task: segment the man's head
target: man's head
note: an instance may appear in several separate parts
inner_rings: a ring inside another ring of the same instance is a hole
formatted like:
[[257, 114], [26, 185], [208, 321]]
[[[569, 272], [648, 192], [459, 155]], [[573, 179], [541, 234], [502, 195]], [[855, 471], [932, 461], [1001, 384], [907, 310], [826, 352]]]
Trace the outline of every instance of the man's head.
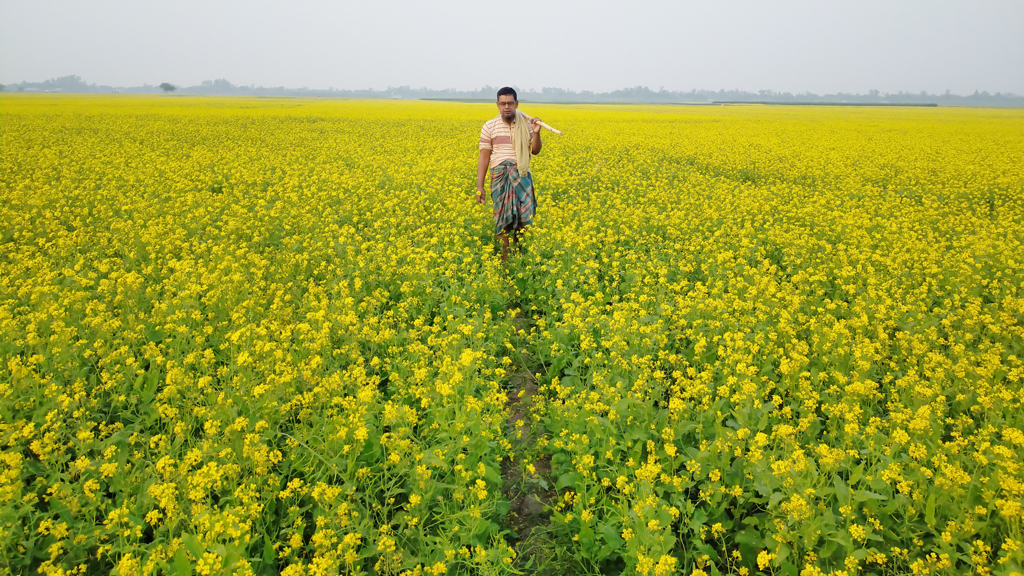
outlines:
[[515, 118], [518, 103], [516, 91], [510, 87], [502, 87], [497, 93], [497, 106], [501, 116], [507, 123]]

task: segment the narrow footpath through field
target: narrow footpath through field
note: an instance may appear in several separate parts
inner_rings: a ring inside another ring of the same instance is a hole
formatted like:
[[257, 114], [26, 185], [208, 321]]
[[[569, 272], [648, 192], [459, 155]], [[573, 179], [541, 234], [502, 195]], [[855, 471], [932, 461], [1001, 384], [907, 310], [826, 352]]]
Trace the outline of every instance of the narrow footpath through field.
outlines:
[[[513, 324], [516, 334], [513, 341], [516, 348], [510, 351], [513, 363], [507, 373], [507, 402], [508, 414], [506, 429], [515, 454], [514, 460], [505, 462], [502, 472], [504, 483], [503, 491], [510, 504], [508, 516], [505, 523], [512, 532], [513, 546], [517, 554], [517, 568], [530, 573], [542, 573], [545, 556], [546, 528], [550, 518], [545, 508], [557, 497], [550, 474], [550, 454], [539, 454], [534, 441], [535, 416], [533, 411], [539, 383], [537, 377], [540, 368], [527, 346], [537, 320], [524, 312], [525, 305], [516, 294], [509, 298], [507, 310], [513, 314]], [[534, 472], [524, 472], [524, 466], [532, 463]]]

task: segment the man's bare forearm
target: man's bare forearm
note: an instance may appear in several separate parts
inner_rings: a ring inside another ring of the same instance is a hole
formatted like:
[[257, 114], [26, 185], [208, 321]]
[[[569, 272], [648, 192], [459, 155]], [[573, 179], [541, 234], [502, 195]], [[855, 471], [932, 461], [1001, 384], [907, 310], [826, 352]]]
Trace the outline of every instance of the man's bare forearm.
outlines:
[[477, 191], [483, 191], [484, 189], [485, 178], [489, 164], [491, 155], [491, 150], [480, 150], [478, 165], [478, 172]]

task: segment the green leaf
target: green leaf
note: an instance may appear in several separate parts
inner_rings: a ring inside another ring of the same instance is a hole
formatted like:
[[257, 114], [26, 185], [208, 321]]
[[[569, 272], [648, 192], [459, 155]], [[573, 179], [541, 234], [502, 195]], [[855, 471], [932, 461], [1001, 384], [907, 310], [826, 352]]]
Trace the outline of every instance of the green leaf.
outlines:
[[854, 501], [859, 502], [864, 502], [868, 500], [877, 500], [884, 501], [888, 499], [887, 497], [881, 494], [867, 490], [856, 490], [853, 494]]
[[926, 502], [925, 515], [925, 519], [928, 526], [931, 527], [935, 525], [935, 494], [933, 491], [928, 497]]
[[264, 536], [264, 545], [263, 549], [262, 556], [263, 563], [267, 566], [273, 566], [275, 562], [275, 555], [272, 543], [270, 539]]
[[701, 542], [694, 542], [695, 546], [700, 553], [705, 554], [713, 561], [717, 561], [719, 558], [719, 554], [717, 549], [705, 543]]
[[498, 468], [491, 466], [485, 466], [485, 470], [484, 479], [492, 483], [500, 484], [502, 479]]
[[850, 490], [846, 483], [838, 476], [836, 476], [833, 483], [835, 487], [835, 494], [840, 504], [845, 505], [849, 504], [850, 498]]
[[694, 512], [692, 517], [693, 521], [701, 525], [707, 521], [708, 517], [706, 511], [702, 508], [697, 508]]
[[192, 573], [191, 563], [184, 549], [180, 548], [175, 552], [173, 559], [173, 572], [174, 576], [190, 576]]
[[187, 533], [182, 533], [182, 540], [186, 550], [188, 550], [197, 561], [202, 558], [205, 551], [205, 548], [194, 535]]
[[855, 485], [859, 480], [863, 478], [863, 464], [861, 464], [852, 470], [849, 480], [849, 485]]
[[150, 367], [149, 371], [145, 373], [145, 381], [140, 391], [140, 398], [143, 404], [147, 404], [151, 403], [155, 396], [159, 383], [160, 371], [154, 367]]
[[838, 548], [838, 543], [836, 540], [829, 538], [819, 550], [818, 554], [820, 558], [825, 559], [831, 558], [832, 556]]
[[735, 534], [734, 538], [736, 542], [749, 545], [753, 547], [764, 547], [764, 540], [759, 532], [755, 530], [745, 530], [740, 531]]
[[780, 543], [777, 548], [777, 560], [780, 564], [784, 562], [789, 556], [791, 551], [790, 547], [786, 544]]
[[555, 485], [556, 489], [562, 489], [566, 487], [574, 485], [576, 483], [578, 475], [574, 471], [566, 474], [562, 474], [558, 479]]
[[609, 524], [602, 523], [598, 527], [598, 531], [607, 544], [610, 551], [618, 550], [624, 542], [616, 528]]
[[595, 535], [593, 529], [586, 525], [580, 527], [579, 538], [580, 543], [583, 547], [585, 553], [592, 552], [594, 547], [594, 539]]
[[765, 483], [761, 481], [755, 481], [754, 485], [754, 489], [763, 497], [769, 497], [772, 492], [771, 488]]
[[698, 425], [696, 422], [691, 421], [681, 425], [676, 426], [676, 432], [681, 435], [691, 432], [697, 429]]

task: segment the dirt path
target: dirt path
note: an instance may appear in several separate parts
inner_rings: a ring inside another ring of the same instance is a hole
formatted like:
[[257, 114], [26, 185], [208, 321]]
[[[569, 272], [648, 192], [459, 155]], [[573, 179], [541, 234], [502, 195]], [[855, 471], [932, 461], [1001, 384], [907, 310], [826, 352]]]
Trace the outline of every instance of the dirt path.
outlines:
[[[534, 398], [538, 390], [538, 383], [534, 375], [536, 367], [532, 361], [532, 354], [523, 350], [522, 343], [516, 337], [517, 349], [508, 378], [507, 406], [509, 413], [507, 428], [516, 455], [515, 462], [507, 462], [503, 468], [504, 492], [510, 503], [508, 518], [509, 526], [518, 536], [514, 546], [518, 555], [517, 568], [533, 573], [543, 573], [544, 557], [543, 553], [549, 514], [545, 509], [557, 496], [551, 486], [549, 457], [538, 454], [534, 446], [533, 419]], [[535, 321], [517, 308], [513, 323], [517, 332], [522, 331], [529, 335]], [[523, 473], [523, 467], [531, 463], [535, 466], [536, 474]]]

